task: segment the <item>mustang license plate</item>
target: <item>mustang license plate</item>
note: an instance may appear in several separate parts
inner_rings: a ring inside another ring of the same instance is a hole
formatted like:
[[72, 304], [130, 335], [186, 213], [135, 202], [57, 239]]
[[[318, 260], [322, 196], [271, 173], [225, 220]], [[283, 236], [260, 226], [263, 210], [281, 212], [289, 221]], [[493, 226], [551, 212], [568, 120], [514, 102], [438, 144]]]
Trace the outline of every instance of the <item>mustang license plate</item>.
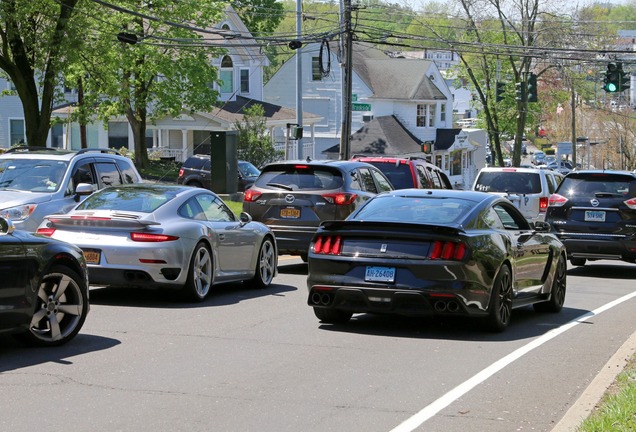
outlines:
[[291, 218], [296, 219], [294, 218], [299, 218], [301, 213], [300, 208], [290, 207], [286, 207], [288, 208], [284, 208], [280, 209], [280, 217], [283, 218]]
[[605, 222], [606, 211], [592, 210], [586, 210], [585, 213], [584, 219], [585, 221], [598, 222]]
[[101, 252], [98, 250], [91, 249], [87, 249], [82, 251], [85, 259], [88, 264], [98, 264], [100, 261]]
[[395, 267], [389, 267], [367, 266], [365, 274], [365, 281], [390, 282], [394, 282], [395, 276]]

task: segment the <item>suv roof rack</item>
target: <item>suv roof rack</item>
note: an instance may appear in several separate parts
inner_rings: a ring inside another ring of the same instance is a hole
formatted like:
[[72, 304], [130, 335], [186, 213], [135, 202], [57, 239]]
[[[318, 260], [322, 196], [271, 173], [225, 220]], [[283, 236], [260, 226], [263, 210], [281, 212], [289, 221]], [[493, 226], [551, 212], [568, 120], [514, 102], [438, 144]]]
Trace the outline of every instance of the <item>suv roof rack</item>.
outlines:
[[31, 151], [58, 151], [61, 149], [55, 148], [44, 147], [36, 146], [29, 146], [23, 145], [25, 146], [18, 146], [12, 147], [5, 151], [5, 154], [8, 153], [26, 152]]
[[118, 150], [110, 148], [84, 148], [77, 151], [77, 154], [81, 154], [90, 152], [109, 153], [118, 155], [122, 155], [121, 154]]

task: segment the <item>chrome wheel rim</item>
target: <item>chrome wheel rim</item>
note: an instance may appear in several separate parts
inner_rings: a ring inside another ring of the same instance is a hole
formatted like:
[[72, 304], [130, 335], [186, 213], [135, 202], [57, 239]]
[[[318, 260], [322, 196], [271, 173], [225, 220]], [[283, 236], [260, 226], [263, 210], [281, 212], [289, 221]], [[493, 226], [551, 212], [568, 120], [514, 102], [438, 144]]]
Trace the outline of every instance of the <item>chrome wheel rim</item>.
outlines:
[[498, 311], [501, 323], [506, 325], [510, 322], [512, 307], [512, 278], [510, 272], [505, 272], [502, 276], [500, 281], [499, 292], [499, 309]]
[[59, 341], [69, 336], [81, 322], [83, 315], [83, 300], [81, 289], [74, 279], [62, 273], [51, 273], [44, 277], [38, 289], [38, 303], [30, 325], [30, 332], [38, 339], [49, 342]]
[[276, 258], [275, 249], [271, 241], [267, 240], [263, 242], [259, 256], [259, 271], [261, 280], [264, 285], [269, 285], [274, 277], [276, 264]]
[[198, 296], [203, 298], [207, 295], [210, 289], [212, 278], [212, 262], [210, 254], [206, 247], [199, 247], [195, 253], [192, 270], [193, 272], [193, 280], [195, 289]]

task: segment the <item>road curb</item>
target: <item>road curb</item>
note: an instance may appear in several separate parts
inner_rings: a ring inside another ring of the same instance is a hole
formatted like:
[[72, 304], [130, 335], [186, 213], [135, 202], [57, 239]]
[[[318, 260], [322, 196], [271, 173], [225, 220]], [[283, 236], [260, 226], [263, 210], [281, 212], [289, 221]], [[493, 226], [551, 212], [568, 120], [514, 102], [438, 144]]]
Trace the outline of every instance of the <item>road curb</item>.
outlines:
[[614, 381], [619, 373], [623, 371], [628, 361], [636, 352], [636, 331], [623, 344], [601, 369], [598, 374], [577, 400], [552, 430], [552, 432], [576, 432], [582, 421], [587, 418], [610, 386]]

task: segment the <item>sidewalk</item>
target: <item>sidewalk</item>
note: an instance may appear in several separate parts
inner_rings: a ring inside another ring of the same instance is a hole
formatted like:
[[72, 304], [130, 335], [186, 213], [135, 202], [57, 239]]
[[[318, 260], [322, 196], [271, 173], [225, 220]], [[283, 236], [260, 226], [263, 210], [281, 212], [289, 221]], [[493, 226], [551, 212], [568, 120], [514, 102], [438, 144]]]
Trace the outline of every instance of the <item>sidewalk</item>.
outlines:
[[576, 432], [582, 421], [586, 419], [591, 413], [615, 379], [618, 374], [622, 372], [627, 362], [636, 352], [636, 331], [630, 337], [617, 351], [608, 361], [576, 402], [572, 406], [561, 420], [552, 430], [552, 432]]

